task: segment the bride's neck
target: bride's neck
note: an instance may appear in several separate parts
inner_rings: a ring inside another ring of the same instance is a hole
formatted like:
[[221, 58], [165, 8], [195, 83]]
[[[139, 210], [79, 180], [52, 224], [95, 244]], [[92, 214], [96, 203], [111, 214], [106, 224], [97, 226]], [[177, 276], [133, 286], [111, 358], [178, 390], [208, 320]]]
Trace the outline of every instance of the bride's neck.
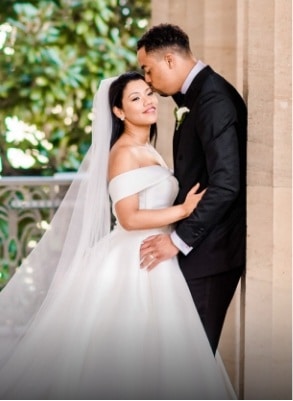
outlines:
[[133, 145], [142, 146], [147, 144], [150, 142], [149, 129], [142, 129], [136, 128], [135, 131], [126, 127], [123, 134]]

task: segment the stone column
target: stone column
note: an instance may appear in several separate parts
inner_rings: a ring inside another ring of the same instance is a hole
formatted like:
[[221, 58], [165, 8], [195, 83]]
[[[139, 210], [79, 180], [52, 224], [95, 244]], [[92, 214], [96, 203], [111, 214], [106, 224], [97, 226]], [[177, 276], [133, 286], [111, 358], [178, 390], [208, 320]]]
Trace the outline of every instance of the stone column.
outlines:
[[246, 2], [247, 10], [247, 69], [246, 73], [249, 114], [248, 169], [248, 236], [245, 313], [244, 384], [244, 398], [249, 399], [287, 399], [291, 397], [291, 269], [291, 148], [292, 123], [291, 118], [292, 103], [291, 80], [291, 21], [292, 13], [290, 0], [251, 0]]

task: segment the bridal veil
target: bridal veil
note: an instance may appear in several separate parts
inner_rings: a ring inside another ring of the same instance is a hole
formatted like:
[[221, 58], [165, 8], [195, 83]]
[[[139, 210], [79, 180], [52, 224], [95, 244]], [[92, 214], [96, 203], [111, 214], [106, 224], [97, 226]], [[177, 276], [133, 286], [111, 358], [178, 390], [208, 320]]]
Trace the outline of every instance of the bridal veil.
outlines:
[[[66, 291], [67, 280], [61, 280], [63, 286], [59, 288], [60, 279], [69, 274], [71, 269], [78, 268], [81, 276], [86, 268], [82, 262], [85, 250], [93, 245], [110, 232], [111, 217], [107, 178], [108, 161], [111, 133], [111, 112], [109, 106], [108, 94], [110, 85], [117, 78], [110, 78], [102, 81], [94, 99], [93, 110], [92, 143], [61, 204], [54, 216], [48, 229], [35, 248], [23, 262], [14, 275], [0, 294], [0, 366], [9, 358], [16, 344], [24, 335], [40, 310], [44, 313], [49, 295], [57, 291]], [[102, 252], [101, 259], [107, 252], [107, 240]]]

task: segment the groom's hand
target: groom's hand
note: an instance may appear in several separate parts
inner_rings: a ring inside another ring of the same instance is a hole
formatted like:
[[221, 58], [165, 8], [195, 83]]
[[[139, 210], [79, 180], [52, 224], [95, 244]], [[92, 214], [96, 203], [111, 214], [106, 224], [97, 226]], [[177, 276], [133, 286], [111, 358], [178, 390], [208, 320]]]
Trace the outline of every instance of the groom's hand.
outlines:
[[157, 235], [151, 236], [144, 240], [140, 248], [140, 267], [150, 270], [157, 266], [161, 262], [165, 260], [169, 259], [178, 254], [179, 250], [178, 249], [171, 240], [170, 235], [164, 234]]

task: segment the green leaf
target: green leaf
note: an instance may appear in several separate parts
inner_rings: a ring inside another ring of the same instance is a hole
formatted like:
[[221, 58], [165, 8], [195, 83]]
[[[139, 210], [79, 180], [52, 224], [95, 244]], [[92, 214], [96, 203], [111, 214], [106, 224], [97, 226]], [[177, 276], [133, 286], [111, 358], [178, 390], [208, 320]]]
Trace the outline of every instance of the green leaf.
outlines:
[[22, 14], [29, 17], [35, 17], [38, 13], [38, 9], [28, 2], [20, 4], [21, 3], [16, 3], [14, 6], [14, 8], [17, 14]]
[[85, 22], [81, 22], [77, 24], [77, 26], [76, 31], [78, 35], [83, 35], [87, 33], [89, 28], [87, 23]]

